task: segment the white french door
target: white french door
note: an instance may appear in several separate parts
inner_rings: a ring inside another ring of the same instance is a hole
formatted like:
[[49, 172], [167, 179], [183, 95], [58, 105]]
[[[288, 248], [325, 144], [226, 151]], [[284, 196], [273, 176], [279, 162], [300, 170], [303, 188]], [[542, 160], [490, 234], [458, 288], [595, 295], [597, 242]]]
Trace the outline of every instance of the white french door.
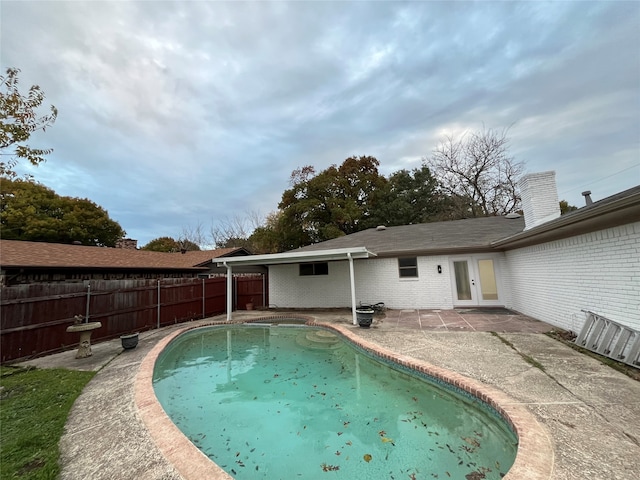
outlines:
[[496, 263], [493, 257], [487, 256], [478, 256], [474, 255], [465, 257], [454, 257], [450, 259], [451, 272], [453, 272], [452, 281], [453, 305], [458, 306], [501, 305], [498, 288], [497, 273]]

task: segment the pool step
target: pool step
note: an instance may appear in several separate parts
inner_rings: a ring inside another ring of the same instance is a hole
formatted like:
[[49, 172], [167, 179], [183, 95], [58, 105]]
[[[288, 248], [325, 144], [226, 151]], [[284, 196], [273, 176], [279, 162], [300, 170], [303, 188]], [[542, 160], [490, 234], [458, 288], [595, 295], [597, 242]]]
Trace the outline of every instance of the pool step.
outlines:
[[301, 346], [312, 349], [333, 349], [341, 347], [341, 340], [333, 333], [322, 330], [315, 330], [313, 331], [305, 332], [301, 334], [296, 338], [296, 342]]
[[576, 344], [599, 354], [604, 355], [615, 360], [623, 362], [633, 367], [640, 368], [640, 332], [631, 328], [620, 324], [588, 310], [583, 310], [587, 317], [581, 332], [575, 340]]

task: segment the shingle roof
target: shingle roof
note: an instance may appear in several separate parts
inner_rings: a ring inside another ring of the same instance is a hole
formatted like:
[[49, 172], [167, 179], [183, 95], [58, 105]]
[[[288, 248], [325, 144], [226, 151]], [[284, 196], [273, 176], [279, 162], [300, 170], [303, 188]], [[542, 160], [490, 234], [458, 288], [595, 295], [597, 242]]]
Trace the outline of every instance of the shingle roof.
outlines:
[[370, 251], [380, 256], [392, 256], [402, 254], [472, 252], [479, 252], [492, 250], [491, 243], [500, 239], [505, 238], [523, 231], [524, 227], [524, 220], [521, 216], [517, 218], [497, 217], [483, 217], [479, 218], [389, 227], [383, 230], [372, 228], [349, 235], [304, 247], [298, 250], [305, 251], [364, 246]]
[[116, 248], [112, 248], [9, 240], [0, 240], [0, 264], [3, 268], [14, 267], [78, 268], [142, 269], [161, 269], [202, 270], [200, 266], [216, 258], [228, 255], [242, 249], [230, 248], [206, 251], [191, 251], [184, 253], [168, 253]]

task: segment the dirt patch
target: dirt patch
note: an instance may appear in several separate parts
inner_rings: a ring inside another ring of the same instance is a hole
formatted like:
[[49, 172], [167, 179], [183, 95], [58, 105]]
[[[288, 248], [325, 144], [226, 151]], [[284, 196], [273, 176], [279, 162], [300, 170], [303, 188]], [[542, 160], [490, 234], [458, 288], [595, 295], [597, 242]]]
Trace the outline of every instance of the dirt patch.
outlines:
[[640, 382], [640, 370], [624, 363], [616, 361], [610, 358], [590, 351], [575, 344], [574, 341], [577, 336], [575, 333], [557, 328], [554, 328], [545, 334], [565, 344], [571, 348], [598, 360], [602, 363], [626, 375], [635, 380]]

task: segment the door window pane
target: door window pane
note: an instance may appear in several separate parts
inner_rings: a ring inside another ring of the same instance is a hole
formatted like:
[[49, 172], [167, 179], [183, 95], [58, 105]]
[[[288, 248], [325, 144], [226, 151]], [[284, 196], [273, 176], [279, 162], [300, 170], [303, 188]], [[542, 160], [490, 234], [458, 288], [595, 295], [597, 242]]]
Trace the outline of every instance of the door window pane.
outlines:
[[494, 269], [493, 260], [489, 259], [485, 259], [483, 260], [478, 260], [478, 269], [480, 280], [482, 300], [498, 300], [497, 284]]
[[464, 261], [453, 261], [454, 267], [455, 277], [457, 293], [458, 300], [472, 300], [469, 276], [468, 265], [466, 260]]

